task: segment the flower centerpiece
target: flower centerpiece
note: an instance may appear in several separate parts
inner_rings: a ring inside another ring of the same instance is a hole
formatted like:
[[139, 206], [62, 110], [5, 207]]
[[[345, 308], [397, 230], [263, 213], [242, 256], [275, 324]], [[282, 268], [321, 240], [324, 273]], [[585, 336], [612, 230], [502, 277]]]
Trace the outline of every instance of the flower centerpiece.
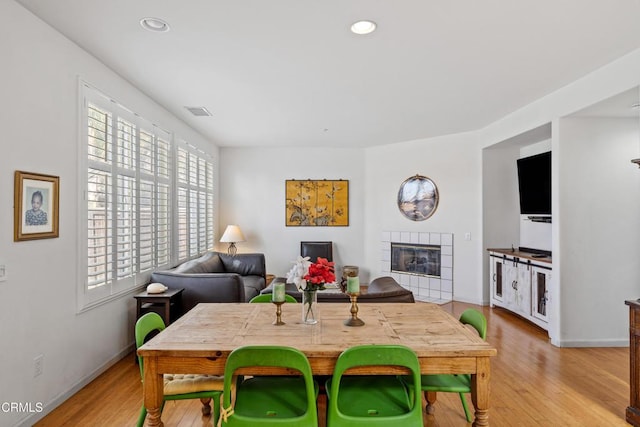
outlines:
[[295, 262], [293, 267], [287, 274], [287, 283], [293, 283], [302, 293], [302, 306], [303, 310], [302, 319], [304, 323], [311, 324], [317, 323], [317, 291], [325, 289], [325, 284], [335, 282], [334, 263], [327, 260], [326, 258], [318, 257], [316, 262], [312, 263], [308, 257], [303, 257], [299, 256]]

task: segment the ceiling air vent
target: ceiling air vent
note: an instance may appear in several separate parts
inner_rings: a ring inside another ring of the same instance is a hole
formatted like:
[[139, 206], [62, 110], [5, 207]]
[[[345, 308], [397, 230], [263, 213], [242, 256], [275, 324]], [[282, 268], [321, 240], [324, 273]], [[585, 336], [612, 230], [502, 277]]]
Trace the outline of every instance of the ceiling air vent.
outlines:
[[204, 107], [191, 107], [185, 106], [185, 108], [189, 111], [195, 116], [200, 116], [198, 117], [205, 116], [212, 116], [212, 114]]

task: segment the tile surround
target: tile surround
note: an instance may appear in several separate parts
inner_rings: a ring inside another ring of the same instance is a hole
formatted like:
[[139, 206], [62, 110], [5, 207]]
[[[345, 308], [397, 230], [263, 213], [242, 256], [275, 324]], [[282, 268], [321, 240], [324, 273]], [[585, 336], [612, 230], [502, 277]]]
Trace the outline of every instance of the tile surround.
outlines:
[[[453, 233], [384, 231], [381, 234], [381, 272], [392, 277], [405, 288], [412, 291], [416, 300], [441, 304], [452, 301], [453, 291]], [[435, 278], [410, 274], [391, 272], [391, 242], [398, 243], [430, 244], [441, 246], [441, 278]]]

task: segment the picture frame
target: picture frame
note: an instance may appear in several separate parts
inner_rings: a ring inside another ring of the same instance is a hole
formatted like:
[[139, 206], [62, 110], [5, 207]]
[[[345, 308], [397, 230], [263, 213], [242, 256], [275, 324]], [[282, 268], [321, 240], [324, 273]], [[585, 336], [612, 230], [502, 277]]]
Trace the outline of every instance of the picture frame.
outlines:
[[14, 178], [14, 241], [24, 241], [59, 237], [59, 177], [55, 176], [21, 171], [15, 171]]
[[285, 226], [349, 226], [349, 180], [335, 180], [297, 180], [293, 179], [285, 181]]
[[422, 221], [431, 217], [435, 212], [438, 206], [439, 200], [439, 194], [436, 184], [429, 178], [418, 174], [407, 179], [401, 184], [397, 197], [397, 204], [400, 211], [405, 217], [413, 221]]

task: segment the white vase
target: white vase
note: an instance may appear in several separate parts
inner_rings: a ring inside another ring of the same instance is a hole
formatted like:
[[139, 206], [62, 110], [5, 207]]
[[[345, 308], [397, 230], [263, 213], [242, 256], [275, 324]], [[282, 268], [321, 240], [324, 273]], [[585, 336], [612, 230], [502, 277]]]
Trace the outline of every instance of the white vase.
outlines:
[[319, 319], [319, 307], [317, 301], [317, 290], [302, 290], [302, 322], [306, 324], [316, 324]]

